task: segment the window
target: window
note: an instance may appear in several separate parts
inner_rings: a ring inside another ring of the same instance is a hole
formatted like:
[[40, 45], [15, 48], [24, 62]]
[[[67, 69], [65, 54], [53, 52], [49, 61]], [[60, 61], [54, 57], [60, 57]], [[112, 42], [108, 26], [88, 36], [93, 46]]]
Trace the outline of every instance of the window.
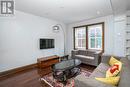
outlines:
[[96, 25], [88, 26], [88, 49], [97, 49], [102, 50], [102, 25], [100, 24], [98, 25]]
[[86, 27], [82, 27], [78, 28], [75, 28], [75, 48], [78, 49], [86, 49]]
[[104, 23], [98, 23], [96, 24], [86, 25], [82, 26], [74, 27], [74, 49], [93, 49], [100, 50], [104, 50]]

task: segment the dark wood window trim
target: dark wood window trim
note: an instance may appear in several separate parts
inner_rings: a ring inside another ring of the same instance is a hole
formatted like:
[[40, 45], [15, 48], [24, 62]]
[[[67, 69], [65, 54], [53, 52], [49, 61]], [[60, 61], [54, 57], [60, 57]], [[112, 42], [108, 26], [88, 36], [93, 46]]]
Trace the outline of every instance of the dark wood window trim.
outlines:
[[97, 23], [85, 25], [73, 27], [73, 35], [74, 41], [73, 39], [74, 43], [73, 41], [74, 45], [74, 51], [76, 49], [75, 46], [75, 28], [86, 27], [86, 49], [88, 49], [88, 42], [87, 44], [88, 40], [88, 26], [97, 25], [102, 24], [102, 52], [104, 52], [104, 38], [105, 40], [104, 36], [105, 30], [104, 31], [105, 25], [105, 23], [103, 22], [99, 22], [101, 23]]

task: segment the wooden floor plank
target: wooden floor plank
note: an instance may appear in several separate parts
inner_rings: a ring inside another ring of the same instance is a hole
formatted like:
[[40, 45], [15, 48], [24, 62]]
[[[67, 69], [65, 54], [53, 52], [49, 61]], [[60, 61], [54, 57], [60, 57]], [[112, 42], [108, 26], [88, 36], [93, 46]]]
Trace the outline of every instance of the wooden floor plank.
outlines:
[[[40, 81], [41, 76], [44, 76], [46, 72], [47, 71], [42, 70], [38, 71], [40, 70], [38, 68], [34, 68], [34, 69], [27, 70], [16, 74], [9, 77], [7, 77], [0, 79], [0, 87], [50, 87], [48, 85], [43, 82]], [[91, 72], [95, 69], [95, 67], [83, 64], [82, 63], [81, 68], [82, 68], [87, 70]]]

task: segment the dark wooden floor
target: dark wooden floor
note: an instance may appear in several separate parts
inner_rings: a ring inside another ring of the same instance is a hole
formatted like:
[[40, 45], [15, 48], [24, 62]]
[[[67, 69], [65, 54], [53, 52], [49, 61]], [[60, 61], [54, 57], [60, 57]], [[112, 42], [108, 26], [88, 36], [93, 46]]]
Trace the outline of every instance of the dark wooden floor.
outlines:
[[[40, 81], [40, 77], [45, 75], [46, 71], [37, 69], [38, 68], [35, 68], [33, 69], [21, 72], [17, 74], [11, 76], [7, 78], [6, 77], [1, 79], [0, 80], [0, 87], [50, 87], [48, 85], [43, 82]], [[95, 67], [87, 65], [82, 64], [81, 67], [81, 69], [85, 69], [91, 72], [95, 69]]]

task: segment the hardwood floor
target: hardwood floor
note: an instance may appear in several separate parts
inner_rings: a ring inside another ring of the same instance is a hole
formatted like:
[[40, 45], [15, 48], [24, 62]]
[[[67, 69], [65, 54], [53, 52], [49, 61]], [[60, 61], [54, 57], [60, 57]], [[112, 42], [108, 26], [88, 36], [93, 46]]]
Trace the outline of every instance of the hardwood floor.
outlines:
[[[38, 68], [34, 68], [34, 69], [27, 70], [13, 75], [9, 77], [1, 78], [0, 79], [0, 87], [50, 87], [48, 85], [43, 82], [40, 81], [40, 77], [45, 75], [46, 73], [46, 71], [44, 70], [39, 70]], [[95, 69], [95, 67], [83, 64], [81, 66], [81, 70], [82, 68], [87, 70], [91, 72]]]

